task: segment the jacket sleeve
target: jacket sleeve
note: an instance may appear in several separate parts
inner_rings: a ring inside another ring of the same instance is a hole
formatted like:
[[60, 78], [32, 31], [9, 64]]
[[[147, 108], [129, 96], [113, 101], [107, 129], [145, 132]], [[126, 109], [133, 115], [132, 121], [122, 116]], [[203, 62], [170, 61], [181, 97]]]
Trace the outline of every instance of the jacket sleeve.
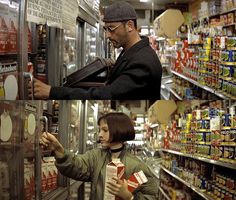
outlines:
[[129, 96], [137, 95], [137, 92], [141, 90], [146, 87], [149, 84], [150, 80], [150, 72], [147, 67], [141, 64], [133, 64], [127, 68], [129, 69], [124, 70], [121, 75], [116, 78], [110, 85], [108, 85], [101, 87], [93, 88], [93, 87], [88, 89], [88, 90], [80, 88], [53, 87], [51, 87], [49, 99], [79, 99], [83, 100], [88, 99], [114, 99], [119, 98], [119, 99], [128, 97], [125, 95], [129, 94]]
[[139, 187], [133, 192], [134, 198], [136, 200], [157, 200], [158, 198], [158, 193], [159, 181], [156, 177], [151, 171], [146, 164], [143, 163], [139, 169], [143, 171], [148, 180], [149, 181]]
[[55, 164], [57, 168], [61, 174], [70, 178], [81, 181], [91, 181], [91, 177], [93, 172], [93, 168], [92, 168], [94, 161], [94, 156], [93, 151], [89, 151], [84, 154], [80, 155], [76, 155], [72, 154], [67, 151], [66, 150], [65, 156], [62, 158], [56, 158], [56, 162]]

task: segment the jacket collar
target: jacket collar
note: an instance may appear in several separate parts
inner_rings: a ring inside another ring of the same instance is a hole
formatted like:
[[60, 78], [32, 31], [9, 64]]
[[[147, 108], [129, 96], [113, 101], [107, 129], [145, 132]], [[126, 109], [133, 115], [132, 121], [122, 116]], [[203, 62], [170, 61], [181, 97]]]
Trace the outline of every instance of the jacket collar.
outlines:
[[142, 48], [149, 45], [149, 41], [148, 37], [141, 37], [141, 40], [135, 44], [126, 51], [122, 50], [119, 56], [116, 61], [116, 62], [109, 75], [109, 79], [110, 78], [115, 74], [113, 73], [117, 73], [115, 72], [121, 68], [118, 67], [122, 64], [121, 63], [125, 62], [133, 57], [131, 56]]
[[135, 53], [133, 52], [136, 52], [140, 50], [142, 48], [149, 45], [149, 41], [148, 37], [141, 37], [141, 40], [140, 41], [136, 43], [125, 52], [124, 51], [124, 49], [121, 53], [121, 54], [124, 53], [123, 57], [125, 59], [131, 58], [129, 57]]

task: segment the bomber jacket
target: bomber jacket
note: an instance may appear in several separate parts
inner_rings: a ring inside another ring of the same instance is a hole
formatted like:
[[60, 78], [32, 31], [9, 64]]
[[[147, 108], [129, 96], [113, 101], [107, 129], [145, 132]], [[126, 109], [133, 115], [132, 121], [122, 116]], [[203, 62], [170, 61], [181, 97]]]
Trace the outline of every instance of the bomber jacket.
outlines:
[[[66, 152], [63, 158], [56, 158], [56, 166], [62, 175], [69, 177], [73, 179], [85, 182], [91, 182], [92, 188], [91, 186], [90, 200], [103, 200], [104, 192], [105, 178], [106, 166], [111, 160], [111, 154], [109, 150], [107, 150], [96, 148], [88, 151], [84, 154], [79, 155], [75, 155], [66, 151]], [[137, 200], [153, 200], [157, 199], [158, 183], [157, 179], [153, 173], [150, 170], [147, 165], [135, 156], [129, 153], [125, 149], [121, 152], [119, 157], [121, 161], [125, 166], [125, 179], [128, 179], [133, 173], [138, 172], [142, 170], [146, 176], [149, 182], [143, 184], [133, 191], [134, 199]]]
[[109, 75], [108, 80], [105, 86], [99, 87], [92, 87], [88, 89], [78, 88], [56, 87], [51, 87], [49, 99], [97, 99], [112, 99], [116, 100], [125, 99], [133, 99], [138, 100], [145, 99], [160, 100], [160, 92], [162, 72], [162, 67], [158, 57], [154, 50], [150, 47], [148, 38], [142, 39], [126, 51], [123, 50], [120, 54], [116, 62]]

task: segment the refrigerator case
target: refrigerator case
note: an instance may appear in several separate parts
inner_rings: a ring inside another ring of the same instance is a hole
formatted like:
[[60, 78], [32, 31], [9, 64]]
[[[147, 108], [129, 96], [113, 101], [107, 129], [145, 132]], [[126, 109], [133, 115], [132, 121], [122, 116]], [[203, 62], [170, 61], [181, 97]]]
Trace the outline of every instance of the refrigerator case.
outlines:
[[41, 132], [41, 128], [40, 117], [43, 115], [41, 101], [24, 101], [23, 108], [23, 114], [22, 118], [23, 128], [22, 134], [23, 138], [23, 152], [24, 158], [23, 162], [24, 168], [24, 199], [27, 200], [35, 199], [39, 199], [40, 194], [38, 189], [36, 189], [36, 184], [40, 179], [40, 172], [39, 167], [40, 163], [39, 146], [39, 137]]
[[36, 117], [40, 115], [40, 107], [39, 102], [30, 103], [26, 103], [23, 101], [0, 101], [0, 116], [1, 121], [0, 138], [0, 149], [1, 153], [0, 158], [0, 164], [1, 178], [0, 191], [1, 189], [0, 199], [14, 199], [18, 200], [25, 199], [37, 199], [38, 194], [35, 188], [35, 180], [39, 180], [39, 173], [37, 169], [38, 163], [38, 155], [36, 154], [38, 149], [38, 135], [36, 134], [38, 125], [38, 121]]
[[18, 56], [19, 52], [18, 51], [18, 40], [17, 42], [19, 30], [18, 26], [19, 12], [19, 5], [15, 2], [6, 0], [6, 1], [0, 3], [0, 100], [15, 100], [19, 98], [18, 85]]
[[58, 28], [50, 27], [45, 24], [37, 24], [32, 22], [28, 22], [28, 42], [27, 46], [28, 52], [28, 68], [24, 70], [32, 73], [34, 77], [40, 80], [45, 83], [48, 83], [52, 85], [59, 85], [60, 83], [61, 70], [59, 70], [62, 65], [62, 56], [60, 56], [62, 47], [61, 46], [62, 30]]
[[0, 200], [19, 199], [23, 199], [21, 192], [21, 187], [23, 180], [21, 179], [22, 169], [20, 169], [21, 163], [22, 154], [21, 135], [19, 134], [23, 128], [21, 116], [21, 104], [18, 102], [13, 102], [1, 101], [0, 104], [0, 153], [1, 151], [0, 158]]

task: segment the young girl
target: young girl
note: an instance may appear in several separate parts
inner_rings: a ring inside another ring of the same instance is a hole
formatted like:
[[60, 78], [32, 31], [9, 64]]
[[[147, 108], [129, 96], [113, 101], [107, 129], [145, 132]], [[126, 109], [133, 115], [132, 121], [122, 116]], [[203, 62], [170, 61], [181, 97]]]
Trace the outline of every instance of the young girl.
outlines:
[[[149, 200], [157, 199], [158, 183], [154, 175], [152, 174], [147, 165], [135, 156], [129, 153], [126, 148], [125, 141], [132, 140], [135, 138], [135, 132], [133, 124], [130, 118], [123, 113], [109, 113], [98, 119], [99, 131], [99, 141], [101, 144], [102, 148], [98, 148], [87, 151], [84, 155], [74, 155], [65, 150], [56, 138], [51, 133], [43, 133], [42, 137], [41, 144], [48, 147], [55, 152], [56, 166], [60, 172], [62, 174], [73, 179], [92, 183], [90, 198], [92, 200], [103, 200], [104, 196], [106, 165], [114, 158], [120, 158], [121, 162], [125, 165], [125, 179], [120, 180], [116, 177], [113, 178], [116, 182], [109, 182], [107, 188], [110, 193], [124, 200], [129, 200], [133, 199], [142, 200], [142, 199]], [[131, 193], [128, 189], [127, 180], [133, 173], [141, 171], [142, 170], [149, 181], [136, 189]]]

